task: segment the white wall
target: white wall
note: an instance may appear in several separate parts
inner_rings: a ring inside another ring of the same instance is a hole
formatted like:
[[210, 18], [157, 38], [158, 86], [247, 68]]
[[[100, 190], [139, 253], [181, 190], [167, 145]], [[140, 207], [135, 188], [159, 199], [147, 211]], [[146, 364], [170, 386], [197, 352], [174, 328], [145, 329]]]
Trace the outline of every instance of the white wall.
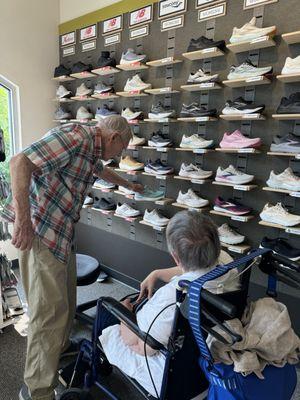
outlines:
[[0, 74], [18, 86], [20, 95], [21, 123], [21, 139], [23, 147], [42, 136], [53, 124], [53, 113], [55, 106], [53, 101], [56, 84], [51, 79], [54, 69], [58, 64], [58, 43], [59, 5], [59, 0], [14, 0], [4, 1], [0, 0], [0, 47], [1, 51], [0, 62]]
[[100, 9], [110, 5], [118, 2], [122, 0], [64, 0], [60, 0], [60, 22], [62, 23], [76, 18], [89, 13]]

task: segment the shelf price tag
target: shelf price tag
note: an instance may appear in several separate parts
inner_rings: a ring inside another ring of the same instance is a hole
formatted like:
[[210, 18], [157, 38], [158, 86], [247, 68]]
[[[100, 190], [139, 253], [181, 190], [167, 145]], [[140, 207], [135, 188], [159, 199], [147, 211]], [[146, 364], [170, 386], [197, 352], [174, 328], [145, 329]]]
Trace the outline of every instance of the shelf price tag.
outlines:
[[295, 234], [296, 235], [300, 235], [300, 228], [288, 228], [284, 231], [287, 233]]
[[191, 183], [196, 184], [204, 184], [205, 182], [205, 180], [203, 180], [191, 179]]
[[300, 154], [296, 154], [295, 157], [295, 159], [299, 160], [300, 158]]
[[246, 119], [258, 119], [260, 118], [260, 114], [245, 114], [241, 116], [243, 117], [241, 118]]
[[237, 185], [233, 186], [234, 190], [247, 191], [249, 190], [249, 187], [248, 186], [240, 185]]
[[195, 120], [197, 122], [204, 122], [209, 120], [209, 117], [196, 117]]
[[263, 80], [263, 76], [255, 76], [257, 77], [253, 77], [246, 79], [245, 83], [246, 81], [246, 83], [251, 82], [259, 81]]
[[217, 50], [217, 48], [215, 47], [211, 47], [213, 48], [209, 48], [201, 50], [201, 53], [207, 53], [216, 52]]
[[169, 118], [162, 118], [160, 119], [156, 120], [160, 123], [169, 122]]
[[207, 152], [206, 149], [195, 149], [194, 148], [193, 153], [198, 154], [203, 154]]
[[173, 57], [168, 57], [160, 60], [161, 63], [165, 63], [172, 62], [173, 61]]
[[201, 88], [205, 88], [214, 87], [215, 85], [215, 83], [213, 82], [209, 82], [211, 83], [203, 83], [198, 86]]
[[162, 148], [164, 147], [160, 148], [156, 148], [155, 147], [156, 151], [161, 152], [167, 152], [168, 150], [168, 148]]
[[266, 41], [269, 39], [269, 36], [261, 36], [263, 37], [259, 37], [250, 41], [251, 45], [253, 43], [256, 43]]
[[229, 251], [234, 252], [240, 254], [244, 253], [243, 252], [243, 250], [241, 248], [237, 247], [233, 247], [229, 246], [228, 249]]
[[291, 197], [295, 197], [300, 198], [300, 192], [291, 192], [290, 195]]
[[159, 91], [162, 92], [169, 92], [173, 89], [171, 87], [167, 87], [165, 88], [160, 88]]
[[245, 222], [247, 219], [246, 217], [242, 216], [231, 216], [232, 221], [233, 220]]

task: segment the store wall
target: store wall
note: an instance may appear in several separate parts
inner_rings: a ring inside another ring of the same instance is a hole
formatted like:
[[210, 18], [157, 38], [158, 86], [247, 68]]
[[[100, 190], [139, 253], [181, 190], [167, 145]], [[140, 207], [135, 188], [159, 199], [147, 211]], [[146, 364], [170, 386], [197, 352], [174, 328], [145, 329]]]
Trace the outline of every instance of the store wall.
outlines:
[[22, 146], [26, 146], [43, 135], [47, 130], [53, 126], [53, 113], [55, 109], [55, 104], [52, 100], [55, 93], [55, 85], [51, 78], [53, 74], [53, 70], [58, 63], [58, 35], [59, 13], [59, 0], [12, 0], [0, 2], [0, 47], [1, 51], [0, 62], [0, 74], [18, 86], [20, 94], [21, 122], [21, 130], [20, 134]]

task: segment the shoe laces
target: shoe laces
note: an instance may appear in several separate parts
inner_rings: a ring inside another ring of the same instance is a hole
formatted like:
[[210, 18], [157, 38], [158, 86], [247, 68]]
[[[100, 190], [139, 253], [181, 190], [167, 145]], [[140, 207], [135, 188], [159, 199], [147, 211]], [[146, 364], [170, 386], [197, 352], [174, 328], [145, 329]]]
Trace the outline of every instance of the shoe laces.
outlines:
[[225, 170], [233, 173], [235, 174], [233, 175], [237, 175], [240, 176], [245, 174], [243, 173], [234, 167], [235, 166], [230, 165], [227, 169], [223, 170], [224, 172]]
[[199, 195], [198, 197], [197, 194], [191, 189], [189, 189], [187, 193], [190, 197], [192, 199], [198, 200], [199, 199]]
[[294, 174], [291, 168], [288, 168], [284, 171], [284, 175], [288, 178], [295, 180], [300, 180], [300, 178]]
[[273, 208], [273, 210], [285, 216], [289, 216], [290, 214], [287, 210], [282, 204], [281, 202], [277, 203]]

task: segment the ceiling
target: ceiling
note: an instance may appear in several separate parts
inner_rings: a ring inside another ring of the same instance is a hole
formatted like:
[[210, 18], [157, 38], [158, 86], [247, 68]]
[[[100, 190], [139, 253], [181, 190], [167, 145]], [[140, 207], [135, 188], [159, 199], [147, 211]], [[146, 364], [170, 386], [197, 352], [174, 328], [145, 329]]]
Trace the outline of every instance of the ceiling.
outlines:
[[60, 0], [60, 23], [63, 23], [89, 13], [100, 9], [115, 3], [116, 3], [122, 0], [83, 0], [85, 1], [79, 0]]

